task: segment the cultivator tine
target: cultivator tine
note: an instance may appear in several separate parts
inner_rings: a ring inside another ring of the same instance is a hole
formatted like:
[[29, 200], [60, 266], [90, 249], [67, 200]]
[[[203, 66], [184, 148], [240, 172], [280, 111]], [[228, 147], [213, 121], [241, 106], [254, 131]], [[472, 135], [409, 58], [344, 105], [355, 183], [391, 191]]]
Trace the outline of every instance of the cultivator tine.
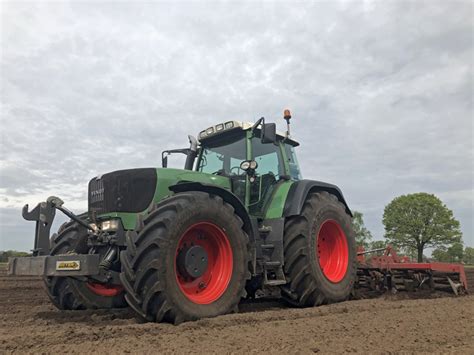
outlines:
[[450, 277], [447, 277], [447, 279], [452, 289], [456, 296], [458, 296], [459, 292], [460, 288], [461, 290], [462, 284], [460, 283], [456, 283], [452, 281]]
[[429, 288], [431, 289], [432, 286], [430, 281], [431, 279], [431, 277], [429, 276], [425, 276], [421, 281], [418, 287], [420, 290], [428, 280], [428, 284], [427, 282]]

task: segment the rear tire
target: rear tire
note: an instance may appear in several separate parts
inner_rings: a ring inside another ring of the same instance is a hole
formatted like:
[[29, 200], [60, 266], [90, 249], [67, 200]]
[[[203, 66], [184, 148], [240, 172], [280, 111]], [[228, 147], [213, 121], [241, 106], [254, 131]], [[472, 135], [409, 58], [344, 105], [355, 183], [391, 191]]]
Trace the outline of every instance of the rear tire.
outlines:
[[[238, 304], [241, 298], [245, 296], [245, 283], [250, 277], [249, 268], [248, 237], [242, 228], [244, 222], [235, 214], [232, 206], [223, 201], [221, 197], [201, 192], [188, 192], [175, 195], [163, 201], [152, 209], [143, 221], [143, 226], [136, 236], [127, 238], [127, 249], [121, 253], [122, 270], [121, 279], [126, 291], [126, 299], [130, 306], [143, 318], [149, 321], [179, 323], [186, 321], [217, 316], [238, 310]], [[198, 246], [198, 252], [208, 260], [200, 275], [192, 276], [183, 271], [182, 253]]]
[[[47, 293], [51, 301], [58, 309], [63, 310], [103, 309], [126, 307], [127, 305], [124, 298], [124, 292], [119, 292], [115, 295], [111, 296], [102, 296], [96, 292], [101, 292], [99, 285], [86, 282], [67, 277], [44, 277], [44, 282]], [[88, 231], [76, 222], [71, 221], [65, 223], [59, 228], [58, 233], [53, 235], [51, 239], [51, 250], [50, 255], [71, 254], [69, 253], [84, 254], [88, 253], [87, 239]]]
[[355, 283], [357, 268], [355, 235], [351, 225], [351, 218], [346, 212], [345, 206], [335, 196], [326, 192], [310, 193], [303, 207], [301, 215], [289, 218], [285, 224], [284, 247], [284, 255], [285, 261], [284, 270], [288, 283], [282, 289], [283, 296], [290, 304], [301, 307], [319, 305], [347, 300]]

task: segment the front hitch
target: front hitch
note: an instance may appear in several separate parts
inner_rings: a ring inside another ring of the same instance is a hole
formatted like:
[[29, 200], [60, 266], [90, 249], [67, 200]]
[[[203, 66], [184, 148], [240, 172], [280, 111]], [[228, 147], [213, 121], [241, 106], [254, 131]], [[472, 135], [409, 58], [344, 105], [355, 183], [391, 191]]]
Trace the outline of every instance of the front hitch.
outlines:
[[34, 243], [33, 256], [25, 257], [17, 257], [9, 258], [8, 269], [8, 275], [21, 275], [53, 277], [72, 277], [86, 279], [90, 278], [100, 283], [112, 283], [116, 284], [120, 283], [118, 272], [109, 269], [118, 257], [118, 247], [112, 244], [103, 259], [100, 254], [81, 254], [71, 253], [55, 255], [50, 255], [50, 230], [54, 220], [56, 209], [62, 212], [76, 222], [90, 231], [89, 233], [97, 236], [100, 231], [93, 230], [86, 222], [64, 207], [63, 206], [63, 201], [57, 197], [51, 196], [44, 202], [39, 203], [34, 209], [28, 212], [28, 205], [23, 206], [22, 215], [25, 220], [36, 221], [35, 241]]
[[48, 255], [50, 254], [50, 230], [55, 216], [56, 208], [66, 215], [86, 228], [90, 229], [89, 225], [79, 218], [66, 208], [62, 206], [65, 203], [59, 198], [51, 195], [46, 201], [38, 204], [35, 208], [28, 212], [28, 204], [25, 205], [22, 210], [22, 215], [25, 220], [36, 221], [35, 238], [33, 253], [33, 256]]

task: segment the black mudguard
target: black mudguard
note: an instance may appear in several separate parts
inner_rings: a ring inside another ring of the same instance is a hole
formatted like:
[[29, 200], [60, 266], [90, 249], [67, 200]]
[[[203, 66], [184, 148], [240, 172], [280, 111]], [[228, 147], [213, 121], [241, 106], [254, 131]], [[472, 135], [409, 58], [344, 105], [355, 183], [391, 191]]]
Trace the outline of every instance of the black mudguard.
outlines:
[[244, 224], [244, 228], [245, 232], [249, 235], [250, 241], [254, 241], [256, 236], [259, 234], [256, 228], [252, 222], [250, 217], [243, 203], [239, 200], [237, 196], [230, 191], [223, 188], [217, 186], [204, 184], [197, 182], [182, 182], [175, 185], [170, 186], [169, 190], [175, 193], [190, 191], [201, 191], [220, 196], [224, 201], [232, 205], [236, 213], [242, 220]]
[[344, 204], [346, 208], [346, 212], [352, 217], [352, 213], [347, 204], [340, 189], [335, 185], [319, 181], [309, 180], [301, 180], [292, 184], [288, 193], [283, 213], [283, 217], [288, 217], [298, 215], [301, 213], [304, 203], [308, 194], [312, 192], [326, 191], [336, 196], [340, 202]]

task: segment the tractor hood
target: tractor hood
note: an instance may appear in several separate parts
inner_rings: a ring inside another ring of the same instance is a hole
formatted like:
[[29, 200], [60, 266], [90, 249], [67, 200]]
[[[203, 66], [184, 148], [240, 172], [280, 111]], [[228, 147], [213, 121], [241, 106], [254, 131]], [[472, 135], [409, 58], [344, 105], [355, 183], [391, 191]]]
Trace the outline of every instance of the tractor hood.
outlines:
[[140, 168], [136, 169], [120, 170], [98, 176], [90, 180], [88, 191], [88, 199], [89, 213], [97, 215], [108, 215], [111, 217], [118, 217], [119, 213], [134, 214], [147, 210], [151, 203], [159, 201], [172, 193], [169, 189], [170, 186], [178, 184], [181, 182], [197, 182], [219, 186], [223, 188], [230, 189], [230, 179], [226, 177], [181, 169], [163, 168]]

